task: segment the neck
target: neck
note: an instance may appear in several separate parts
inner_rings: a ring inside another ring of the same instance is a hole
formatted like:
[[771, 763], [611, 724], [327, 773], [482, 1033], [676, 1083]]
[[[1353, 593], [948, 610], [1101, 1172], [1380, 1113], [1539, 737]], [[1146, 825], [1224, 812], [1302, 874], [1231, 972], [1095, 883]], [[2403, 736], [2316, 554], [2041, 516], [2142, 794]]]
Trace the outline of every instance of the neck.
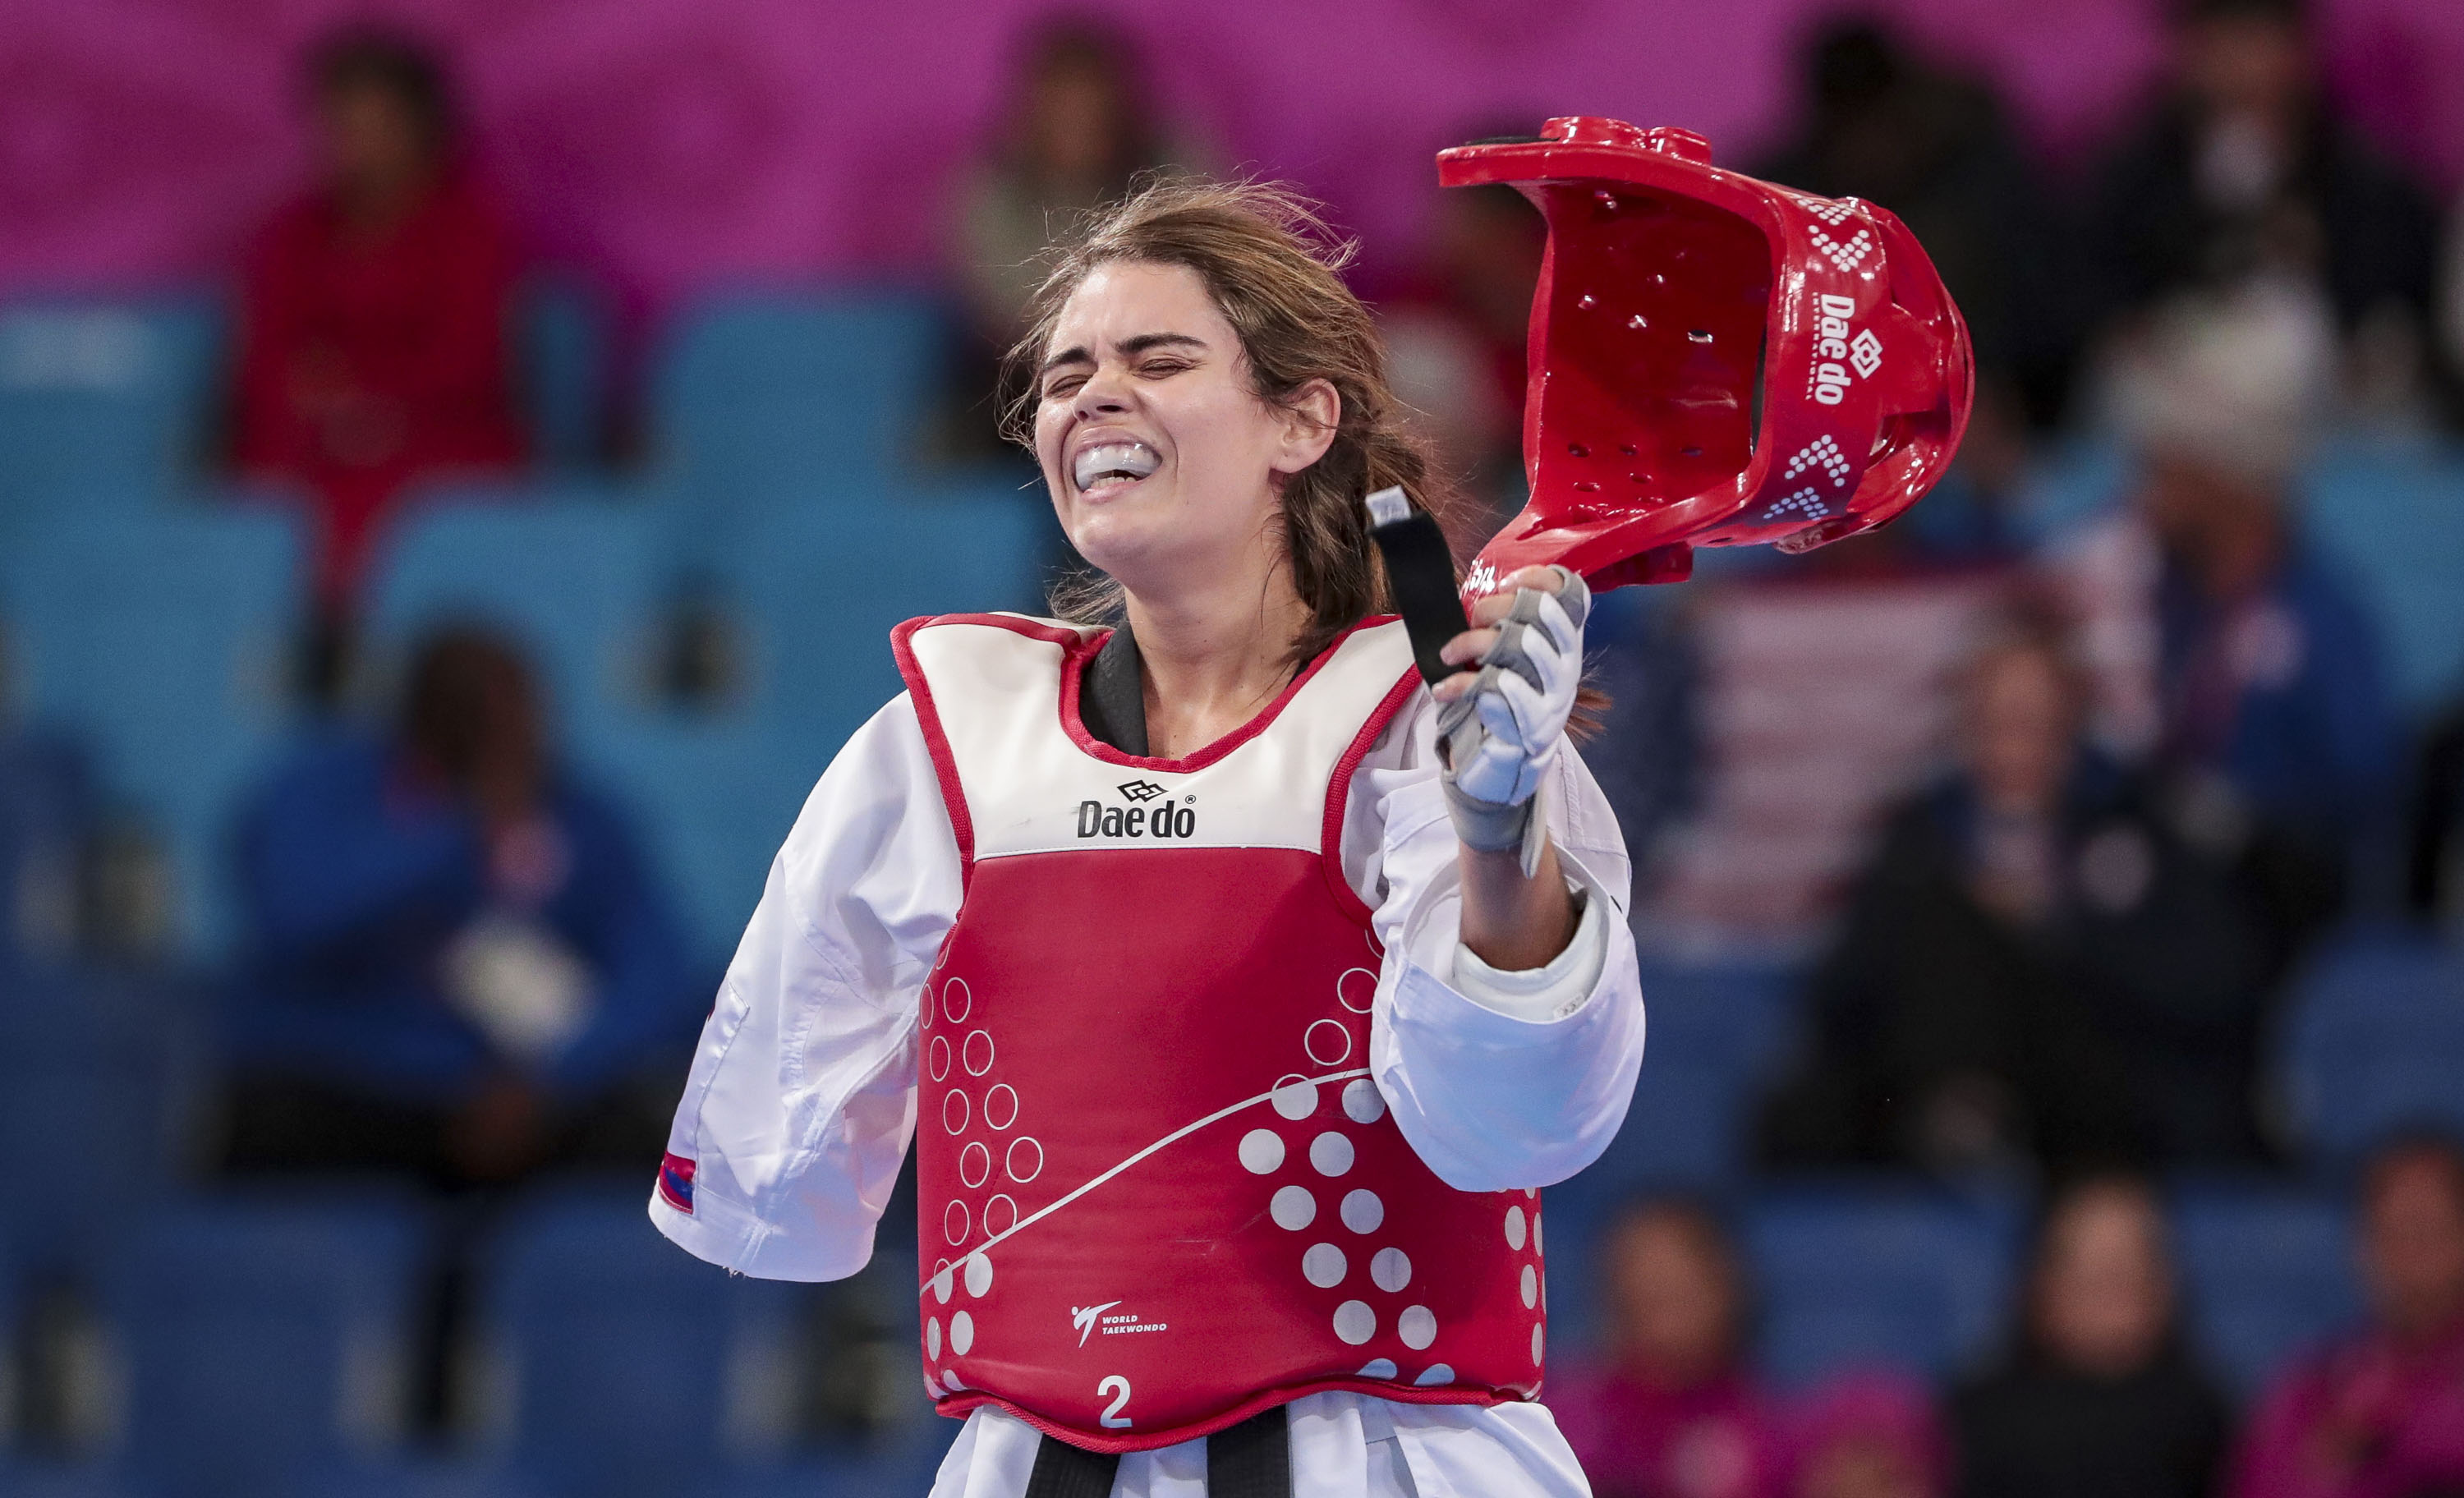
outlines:
[[1141, 659], [1149, 754], [1160, 758], [1183, 758], [1242, 726], [1267, 705], [1291, 678], [1290, 651], [1309, 623], [1309, 611], [1292, 587], [1287, 568], [1279, 562], [1262, 577], [1237, 574], [1219, 583], [1163, 592], [1127, 592], [1127, 611]]
[[359, 232], [381, 232], [390, 230], [411, 215], [425, 199], [434, 175], [425, 171], [338, 184], [333, 197], [342, 220]]

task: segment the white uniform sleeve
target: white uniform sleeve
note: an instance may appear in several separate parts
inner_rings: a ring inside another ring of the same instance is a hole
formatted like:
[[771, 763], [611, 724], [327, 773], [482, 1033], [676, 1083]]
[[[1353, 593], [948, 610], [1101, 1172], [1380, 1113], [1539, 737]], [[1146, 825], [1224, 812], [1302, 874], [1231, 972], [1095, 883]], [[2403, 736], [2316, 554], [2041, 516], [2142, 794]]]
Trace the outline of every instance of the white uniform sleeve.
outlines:
[[914, 1126], [916, 1006], [921, 986], [961, 900], [961, 871], [956, 840], [912, 700], [902, 694], [854, 735], [821, 777], [779, 855], [705, 1026], [668, 1148], [696, 1163], [690, 1215], [653, 1192], [649, 1213], [661, 1231], [698, 1257], [757, 1277], [812, 1281], [845, 1277], [863, 1267]]
[[1607, 800], [1574, 753], [1563, 754], [1544, 789], [1551, 835], [1567, 876], [1587, 902], [1581, 928], [1564, 957], [1531, 975], [1488, 973], [1461, 948], [1458, 847], [1438, 779], [1432, 705], [1422, 693], [1387, 731], [1354, 778], [1346, 813], [1343, 854], [1347, 876], [1375, 913], [1375, 930], [1387, 950], [1372, 1017], [1371, 1065], [1399, 1128], [1433, 1172], [1459, 1190], [1499, 1190], [1556, 1183], [1583, 1169], [1605, 1150], [1622, 1123], [1639, 1068], [1645, 1023], [1628, 912], [1631, 866]]

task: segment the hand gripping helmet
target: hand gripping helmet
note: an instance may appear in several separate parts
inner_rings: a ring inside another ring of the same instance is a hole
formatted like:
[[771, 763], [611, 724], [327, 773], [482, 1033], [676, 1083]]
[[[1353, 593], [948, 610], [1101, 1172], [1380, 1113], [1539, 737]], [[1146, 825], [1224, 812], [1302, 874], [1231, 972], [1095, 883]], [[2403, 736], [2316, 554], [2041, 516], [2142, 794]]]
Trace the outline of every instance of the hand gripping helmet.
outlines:
[[1895, 215], [1859, 199], [1827, 199], [1712, 167], [1708, 142], [1689, 132], [1578, 116], [1550, 120], [1537, 140], [1458, 146], [1438, 156], [1444, 187], [1510, 183], [1540, 208], [1550, 231], [1529, 326], [1524, 451], [1531, 499], [1475, 561], [1464, 590], [1476, 596], [1523, 564], [1560, 562], [1601, 586], [1685, 578], [1692, 547], [1770, 542], [1799, 552], [1883, 523], [1924, 496], [1950, 463], [1969, 413], [1974, 380], [1968, 330], [1927, 256]]

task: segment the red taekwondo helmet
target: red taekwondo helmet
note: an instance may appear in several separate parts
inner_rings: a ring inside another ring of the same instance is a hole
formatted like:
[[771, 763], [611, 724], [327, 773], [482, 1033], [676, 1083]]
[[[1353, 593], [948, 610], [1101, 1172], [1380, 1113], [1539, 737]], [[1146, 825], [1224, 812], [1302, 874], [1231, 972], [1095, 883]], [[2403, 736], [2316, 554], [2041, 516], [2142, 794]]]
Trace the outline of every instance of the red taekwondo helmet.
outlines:
[[1541, 209], [1550, 232], [1530, 319], [1524, 450], [1530, 501], [1476, 559], [1463, 590], [1474, 597], [1521, 565], [1560, 562], [1602, 587], [1688, 576], [1691, 547], [1771, 542], [1800, 552], [1883, 523], [1922, 497], [1948, 467], [1969, 415], [1974, 377], [1969, 333], [1929, 259], [1896, 215], [1857, 198], [1828, 199], [1711, 166], [1709, 143], [1692, 132], [1573, 116], [1548, 121], [1539, 139], [1457, 146], [1438, 156], [1441, 185], [1512, 184]]

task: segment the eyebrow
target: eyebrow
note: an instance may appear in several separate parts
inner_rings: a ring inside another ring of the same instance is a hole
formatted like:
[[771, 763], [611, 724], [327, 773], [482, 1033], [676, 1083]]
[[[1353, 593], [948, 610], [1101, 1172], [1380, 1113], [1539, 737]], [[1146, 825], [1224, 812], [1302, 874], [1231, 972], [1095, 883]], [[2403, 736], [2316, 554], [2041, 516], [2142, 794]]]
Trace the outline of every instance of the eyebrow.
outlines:
[[[1208, 346], [1203, 340], [1192, 335], [1165, 332], [1139, 334], [1122, 341], [1117, 346], [1125, 354], [1133, 357], [1159, 347], [1183, 346], [1203, 350]], [[1094, 363], [1093, 355], [1083, 344], [1064, 350], [1049, 357], [1039, 365], [1037, 373], [1039, 381], [1052, 370], [1066, 365]]]

